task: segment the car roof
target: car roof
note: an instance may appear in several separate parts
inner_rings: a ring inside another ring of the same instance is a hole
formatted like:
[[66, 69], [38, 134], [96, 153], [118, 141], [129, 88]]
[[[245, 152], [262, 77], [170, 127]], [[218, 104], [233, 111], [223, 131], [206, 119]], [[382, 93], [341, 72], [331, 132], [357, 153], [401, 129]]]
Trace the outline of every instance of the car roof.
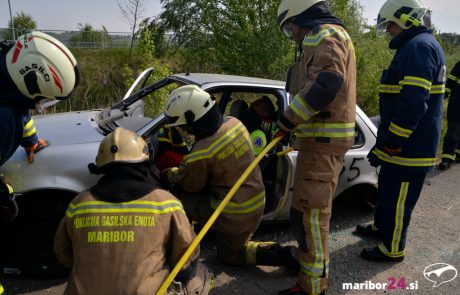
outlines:
[[171, 76], [175, 79], [185, 81], [190, 84], [195, 84], [203, 88], [208, 88], [209, 85], [214, 84], [221, 84], [248, 86], [256, 86], [280, 88], [284, 89], [285, 85], [284, 81], [266, 79], [250, 77], [233, 75], [216, 74], [200, 73], [181, 73], [179, 74], [175, 74]]

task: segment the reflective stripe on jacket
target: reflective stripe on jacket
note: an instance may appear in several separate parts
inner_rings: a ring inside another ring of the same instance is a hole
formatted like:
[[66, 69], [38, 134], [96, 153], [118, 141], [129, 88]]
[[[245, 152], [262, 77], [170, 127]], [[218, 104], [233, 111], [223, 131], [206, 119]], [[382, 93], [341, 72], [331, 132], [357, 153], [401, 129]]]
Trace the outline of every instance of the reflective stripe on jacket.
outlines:
[[[70, 204], [57, 230], [54, 245], [54, 250], [59, 261], [67, 267], [73, 267], [65, 294], [154, 294], [167, 276], [170, 270], [179, 260], [191, 243], [195, 236], [183, 209], [181, 202], [168, 192], [158, 189], [137, 200], [120, 203], [110, 203], [97, 200], [89, 191], [82, 192]], [[199, 253], [198, 249], [193, 255], [192, 259], [196, 258]]]

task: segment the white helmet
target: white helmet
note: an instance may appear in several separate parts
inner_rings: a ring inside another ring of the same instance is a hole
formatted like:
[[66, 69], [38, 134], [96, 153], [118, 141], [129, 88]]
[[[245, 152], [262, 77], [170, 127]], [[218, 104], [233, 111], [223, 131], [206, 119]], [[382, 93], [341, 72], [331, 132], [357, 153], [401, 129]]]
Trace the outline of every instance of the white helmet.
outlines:
[[387, 0], [380, 9], [376, 27], [377, 35], [384, 35], [386, 30], [386, 26], [389, 21], [393, 21], [394, 22], [403, 29], [408, 29], [413, 26], [419, 26], [422, 24], [430, 27], [431, 25], [430, 12], [426, 6], [419, 0]]
[[33, 100], [39, 98], [64, 99], [69, 96], [78, 83], [79, 79], [79, 72], [76, 60], [70, 51], [58, 40], [46, 34], [35, 31], [19, 37], [14, 46], [7, 54], [6, 59], [7, 70], [12, 80], [23, 95]]
[[143, 138], [137, 134], [129, 130], [119, 127], [118, 127], [101, 141], [96, 159], [96, 166], [100, 168], [111, 163], [140, 163], [149, 160], [149, 150], [147, 145]]
[[170, 94], [166, 105], [165, 114], [169, 119], [168, 125], [171, 126], [185, 125], [196, 121], [206, 114], [214, 105], [215, 101], [211, 98], [210, 94], [196, 85], [185, 85], [187, 86], [182, 86], [176, 89]]
[[281, 0], [278, 10], [278, 20], [281, 30], [290, 38], [290, 34], [287, 30], [287, 28], [283, 27], [286, 23], [287, 20], [298, 15], [299, 15], [311, 7], [315, 4], [320, 2], [324, 2], [324, 0]]

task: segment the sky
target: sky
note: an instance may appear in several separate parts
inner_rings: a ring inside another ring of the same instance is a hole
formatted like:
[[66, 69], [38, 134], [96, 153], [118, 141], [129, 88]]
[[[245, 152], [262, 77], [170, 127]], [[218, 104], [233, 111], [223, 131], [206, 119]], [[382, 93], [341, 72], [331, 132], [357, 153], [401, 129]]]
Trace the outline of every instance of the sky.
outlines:
[[[128, 22], [122, 16], [116, 0], [10, 0], [12, 12], [13, 16], [22, 11], [32, 16], [37, 21], [37, 29], [48, 30], [78, 30], [78, 23], [89, 23], [96, 29], [101, 29], [103, 24], [110, 32], [129, 32], [130, 28]], [[437, 29], [443, 32], [454, 32], [460, 35], [460, 17], [459, 0], [422, 0], [422, 2], [432, 10], [432, 19]], [[363, 13], [369, 24], [374, 24], [379, 10], [385, 0], [358, 0], [364, 8]], [[161, 8], [160, 0], [146, 0], [144, 17], [159, 15]], [[0, 0], [0, 28], [6, 28], [10, 18], [9, 13], [8, 0]]]

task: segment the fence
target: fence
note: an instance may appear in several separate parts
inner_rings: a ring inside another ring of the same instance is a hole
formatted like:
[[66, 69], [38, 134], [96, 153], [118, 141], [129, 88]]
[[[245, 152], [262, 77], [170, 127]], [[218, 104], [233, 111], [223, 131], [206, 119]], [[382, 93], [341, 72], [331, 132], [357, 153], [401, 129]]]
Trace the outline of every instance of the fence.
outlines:
[[[70, 48], [89, 48], [93, 49], [98, 48], [129, 48], [130, 46], [132, 34], [127, 32], [116, 32], [94, 31], [79, 31], [57, 30], [45, 30], [39, 29], [38, 31], [44, 32], [54, 37]], [[13, 36], [12, 29], [8, 28], [0, 28], [0, 39], [6, 39], [13, 40]], [[16, 37], [26, 33], [30, 30], [16, 30]], [[136, 40], [134, 43], [134, 48], [136, 45]]]

